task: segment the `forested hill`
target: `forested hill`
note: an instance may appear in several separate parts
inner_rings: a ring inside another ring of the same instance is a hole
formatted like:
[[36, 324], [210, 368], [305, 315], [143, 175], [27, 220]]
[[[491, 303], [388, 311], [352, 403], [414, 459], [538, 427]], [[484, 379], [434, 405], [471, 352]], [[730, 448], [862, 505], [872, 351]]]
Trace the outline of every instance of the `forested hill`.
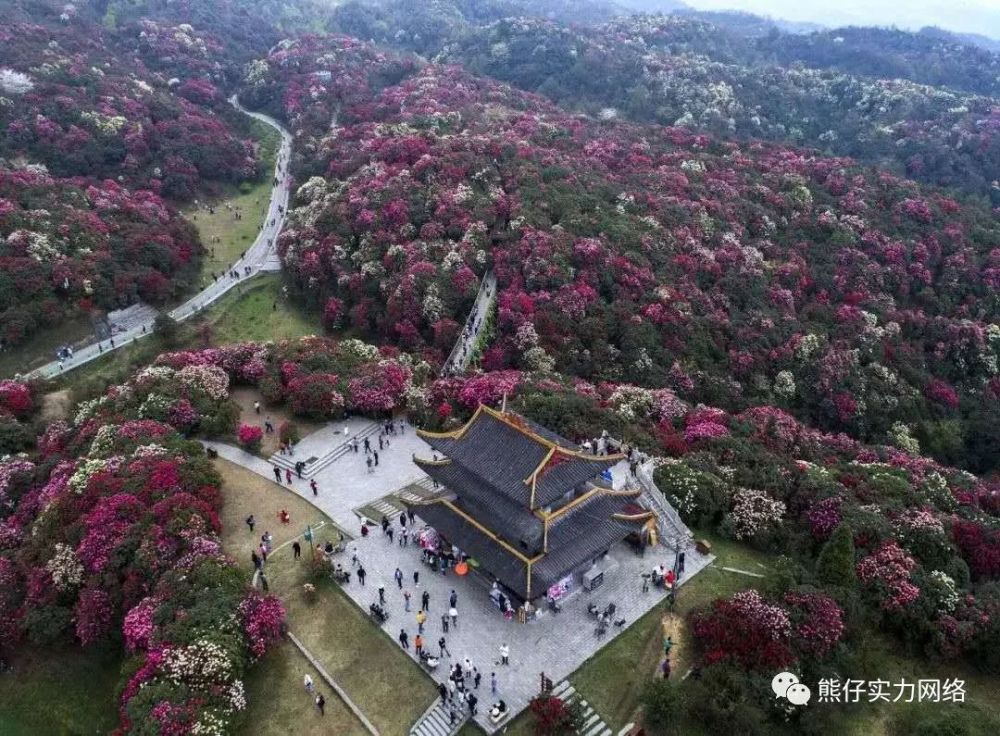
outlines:
[[703, 21], [672, 16], [620, 18], [598, 27], [571, 27], [541, 20], [507, 19], [469, 29], [443, 47], [437, 58], [545, 95], [561, 104], [590, 112], [670, 125], [680, 125], [717, 136], [741, 138], [753, 137], [804, 145], [832, 155], [848, 155], [920, 181], [985, 196], [1000, 204], [1000, 191], [993, 185], [1000, 176], [1000, 110], [996, 96], [1000, 57], [982, 49], [903, 32], [866, 29], [803, 35], [773, 33], [756, 39], [724, 31]]

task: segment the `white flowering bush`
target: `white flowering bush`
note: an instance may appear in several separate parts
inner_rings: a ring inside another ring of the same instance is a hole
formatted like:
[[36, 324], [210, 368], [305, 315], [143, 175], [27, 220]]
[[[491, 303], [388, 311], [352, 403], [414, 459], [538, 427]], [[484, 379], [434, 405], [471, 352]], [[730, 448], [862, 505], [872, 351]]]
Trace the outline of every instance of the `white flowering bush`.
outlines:
[[739, 488], [734, 492], [731, 511], [724, 520], [723, 527], [736, 540], [745, 540], [776, 527], [780, 524], [786, 510], [785, 504], [770, 497], [766, 492], [753, 489]]
[[939, 570], [934, 570], [929, 573], [923, 588], [924, 594], [934, 603], [936, 612], [940, 615], [947, 615], [953, 613], [958, 604], [960, 597], [955, 580], [947, 574]]
[[177, 378], [185, 385], [193, 389], [201, 390], [213, 400], [222, 400], [228, 396], [229, 388], [229, 377], [226, 371], [219, 367], [211, 365], [189, 365], [177, 372]]
[[219, 644], [201, 638], [192, 645], [169, 650], [165, 655], [161, 668], [167, 679], [178, 685], [183, 684], [195, 690], [207, 691], [214, 686], [230, 682], [233, 677], [233, 663], [226, 649]]
[[83, 578], [84, 568], [73, 549], [64, 543], [56, 543], [53, 556], [46, 564], [46, 570], [50, 573], [54, 585], [61, 593], [74, 589], [80, 585]]
[[892, 424], [888, 433], [888, 439], [892, 445], [904, 451], [913, 455], [918, 455], [920, 452], [920, 446], [918, 441], [912, 434], [912, 428], [904, 423], [898, 421]]

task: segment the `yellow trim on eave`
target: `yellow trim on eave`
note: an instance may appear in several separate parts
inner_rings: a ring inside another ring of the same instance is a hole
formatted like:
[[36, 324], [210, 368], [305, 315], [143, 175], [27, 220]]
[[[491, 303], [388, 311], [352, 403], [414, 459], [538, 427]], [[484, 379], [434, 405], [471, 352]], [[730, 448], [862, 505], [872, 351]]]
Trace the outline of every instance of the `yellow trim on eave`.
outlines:
[[433, 502], [443, 504], [467, 522], [476, 528], [523, 562], [527, 564], [537, 561], [544, 556], [544, 552], [533, 558], [528, 558], [518, 550], [502, 539], [491, 530], [457, 507], [450, 501], [446, 499], [437, 499]]
[[416, 429], [416, 433], [419, 437], [460, 439], [471, 426], [479, 416], [481, 412], [485, 407], [483, 404], [480, 404], [470, 419], [463, 425], [457, 429], [446, 432], [432, 432], [420, 429]]
[[534, 483], [538, 475], [547, 463], [556, 452], [556, 447], [551, 447], [541, 461], [527, 478], [522, 481], [526, 484], [530, 482]]
[[625, 488], [620, 490], [608, 489], [601, 489], [604, 495], [619, 497], [638, 497], [642, 492], [642, 488]]
[[556, 450], [571, 457], [591, 461], [620, 460], [626, 456], [621, 454], [597, 456], [587, 453], [568, 449], [512, 421], [505, 413], [480, 404], [482, 409], [495, 418], [520, 432], [537, 443], [549, 448]]
[[549, 513], [538, 510], [533, 511], [536, 516], [546, 522], [556, 519], [567, 513], [574, 508], [598, 494], [602, 493], [604, 489], [594, 487], [581, 496], [571, 501], [556, 511]]
[[441, 466], [450, 464], [452, 461], [448, 458], [439, 459], [437, 460], [420, 458], [413, 454], [412, 458], [414, 463], [435, 466]]
[[624, 521], [646, 521], [654, 517], [655, 513], [651, 511], [647, 511], [639, 514], [630, 514], [616, 513], [612, 515], [613, 519]]

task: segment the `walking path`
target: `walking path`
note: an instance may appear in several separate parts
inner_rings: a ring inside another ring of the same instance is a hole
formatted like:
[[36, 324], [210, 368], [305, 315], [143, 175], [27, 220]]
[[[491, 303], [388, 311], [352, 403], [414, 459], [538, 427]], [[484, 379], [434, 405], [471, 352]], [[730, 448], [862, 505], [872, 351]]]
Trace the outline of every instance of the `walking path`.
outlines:
[[[277, 157], [274, 176], [276, 183], [272, 189], [271, 197], [263, 225], [254, 242], [230, 270], [238, 272], [238, 278], [233, 278], [228, 272], [191, 298], [168, 313], [175, 320], [182, 321], [209, 306], [234, 287], [262, 271], [277, 270], [281, 264], [277, 262], [275, 242], [283, 225], [290, 194], [290, 178], [287, 172], [292, 140], [291, 134], [277, 121], [269, 116], [247, 110], [241, 106], [235, 95], [229, 100], [238, 110], [278, 130], [282, 138]], [[152, 333], [156, 312], [145, 312], [145, 319], [132, 320], [125, 330], [116, 330], [111, 340], [92, 343], [75, 351], [73, 356], [65, 361], [53, 361], [32, 371], [27, 377], [49, 378], [69, 371], [93, 360], [105, 353], [122, 347]], [[248, 275], [244, 271], [248, 266], [250, 270]]]
[[331, 676], [319, 661], [301, 642], [290, 630], [287, 635], [295, 647], [299, 650], [355, 716], [372, 736], [380, 736], [380, 732], [337, 682]]
[[488, 313], [496, 296], [497, 290], [496, 278], [492, 271], [484, 276], [475, 304], [452, 351], [441, 370], [441, 375], [452, 375], [464, 372], [473, 356], [475, 346], [482, 332], [486, 325]]
[[[288, 484], [282, 471], [282, 484], [310, 500], [355, 537], [342, 560], [347, 566], [355, 553], [368, 574], [363, 587], [354, 572], [343, 591], [364, 611], [378, 599], [378, 588], [384, 585], [389, 619], [381, 627], [395, 641], [401, 629], [408, 632], [410, 657], [418, 626], [415, 617], [425, 590], [430, 598], [424, 633], [426, 649], [438, 656], [438, 639], [444, 636], [448, 652], [430, 675], [436, 683], [446, 679], [448, 667], [468, 657], [482, 675], [477, 721], [489, 734], [498, 730], [487, 717], [491, 704], [502, 697], [514, 715], [526, 708], [537, 692], [541, 672], [556, 682], [571, 676], [586, 660], [667, 597], [663, 588], [642, 589], [642, 574], [658, 564], [673, 568], [674, 552], [658, 545], [639, 557], [627, 544], [616, 544], [598, 566], [605, 574], [603, 586], [590, 593], [578, 587], [563, 601], [560, 613], [545, 611], [526, 625], [504, 619], [489, 597], [489, 584], [479, 575], [435, 574], [421, 562], [420, 548], [414, 543], [401, 547], [399, 514], [391, 517], [395, 536], [391, 542], [377, 525], [361, 537], [358, 510], [425, 478], [412, 460], [413, 453], [428, 457], [432, 451], [407, 424], [402, 432], [388, 437], [389, 445], [379, 452], [379, 466], [368, 473], [365, 451], [340, 453], [312, 476], [319, 492], [313, 497], [309, 479], [294, 479]], [[297, 443], [294, 457], [315, 464], [356, 435], [360, 436], [376, 425], [367, 419], [354, 418], [331, 423]], [[274, 481], [275, 464], [225, 443], [205, 442], [222, 456]], [[595, 621], [586, 608], [590, 602], [603, 609], [610, 602], [617, 604], [616, 619], [624, 620], [623, 627], [611, 626], [602, 637], [595, 634]], [[686, 570], [681, 579], [682, 586], [713, 559], [690, 548], [686, 549]], [[457, 595], [458, 626], [451, 624], [445, 633], [442, 620], [452, 591]], [[612, 468], [613, 485], [620, 488], [628, 479], [626, 462]], [[510, 647], [510, 666], [499, 665], [499, 646], [505, 643]], [[368, 435], [373, 451], [378, 449], [379, 432]], [[490, 672], [497, 673], [497, 694], [491, 693]], [[398, 585], [393, 574], [398, 567], [403, 574], [402, 585]], [[406, 610], [403, 590], [411, 593], [410, 610]], [[417, 514], [416, 528], [423, 526]]]

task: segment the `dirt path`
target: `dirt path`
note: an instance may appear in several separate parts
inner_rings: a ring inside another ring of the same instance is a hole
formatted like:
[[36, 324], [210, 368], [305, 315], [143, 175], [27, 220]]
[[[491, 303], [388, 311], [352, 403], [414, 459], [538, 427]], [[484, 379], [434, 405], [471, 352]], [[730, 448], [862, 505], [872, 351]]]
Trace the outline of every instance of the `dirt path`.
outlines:
[[65, 420], [69, 418], [72, 403], [69, 389], [63, 389], [63, 390], [51, 392], [42, 396], [41, 418], [48, 423], [60, 420]]
[[[231, 390], [230, 398], [240, 406], [240, 423], [251, 424], [256, 424], [263, 428], [265, 419], [269, 417], [276, 431], [270, 434], [265, 434], [261, 448], [262, 455], [268, 456], [278, 451], [279, 438], [278, 433], [279, 426], [285, 421], [291, 422], [298, 430], [300, 438], [305, 436], [319, 429], [319, 425], [297, 417], [293, 417], [285, 406], [271, 407], [266, 406], [264, 400], [257, 389], [246, 387], [238, 387]], [[259, 416], [254, 408], [254, 403], [259, 401], [261, 405]]]
[[[664, 613], [661, 621], [663, 641], [669, 636], [673, 643], [670, 653], [671, 665], [671, 679], [678, 679], [686, 673], [692, 660], [692, 654], [690, 650], [690, 642], [687, 636], [687, 630], [686, 623], [682, 617], [674, 613]], [[658, 670], [656, 677], [660, 674]]]

